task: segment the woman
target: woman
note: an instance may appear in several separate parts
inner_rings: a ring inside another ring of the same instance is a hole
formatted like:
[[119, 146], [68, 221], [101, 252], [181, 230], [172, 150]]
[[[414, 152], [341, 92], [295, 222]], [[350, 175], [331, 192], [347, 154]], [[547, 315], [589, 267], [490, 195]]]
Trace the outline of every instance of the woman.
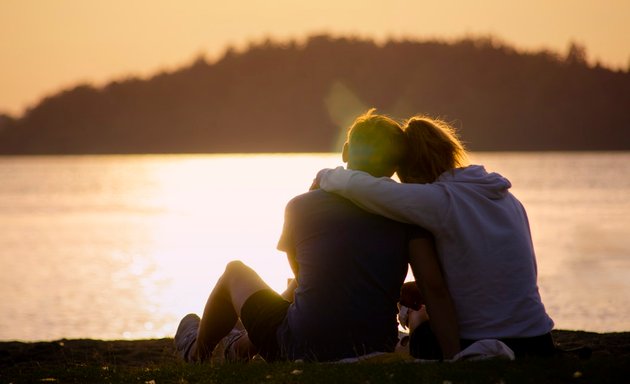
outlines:
[[[551, 333], [553, 322], [546, 312], [541, 300], [537, 285], [537, 268], [527, 215], [521, 203], [509, 192], [510, 182], [499, 174], [486, 172], [483, 166], [468, 164], [466, 151], [451, 127], [443, 122], [425, 117], [412, 117], [403, 128], [409, 144], [410, 155], [398, 171], [401, 184], [385, 178], [375, 178], [365, 173], [339, 168], [320, 172], [319, 184], [324, 190], [340, 194], [367, 210], [399, 221], [418, 225], [431, 231], [435, 238], [440, 263], [457, 312], [462, 349], [479, 339], [499, 339], [512, 348], [517, 356], [530, 355], [549, 355], [555, 353]], [[431, 337], [425, 329], [420, 335], [412, 335], [412, 345], [427, 343]]]

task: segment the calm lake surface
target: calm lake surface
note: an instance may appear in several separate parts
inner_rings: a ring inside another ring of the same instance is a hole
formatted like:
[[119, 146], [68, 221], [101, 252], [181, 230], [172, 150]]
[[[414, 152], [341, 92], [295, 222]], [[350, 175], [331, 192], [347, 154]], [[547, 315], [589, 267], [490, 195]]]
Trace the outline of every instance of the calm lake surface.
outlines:
[[[291, 197], [306, 191], [319, 168], [341, 165], [338, 154], [218, 155], [0, 157], [0, 314], [0, 340], [52, 340], [62, 338], [147, 338], [172, 336], [181, 317], [190, 312], [201, 312], [208, 294], [228, 261], [239, 258], [257, 270], [275, 290], [282, 290], [291, 274], [284, 254], [274, 249], [282, 228], [284, 206]], [[578, 329], [601, 332], [630, 331], [630, 152], [588, 153], [473, 153], [473, 162], [485, 164], [488, 170], [501, 173], [512, 181], [513, 191], [528, 210], [538, 259], [539, 285], [544, 302], [558, 329]]]

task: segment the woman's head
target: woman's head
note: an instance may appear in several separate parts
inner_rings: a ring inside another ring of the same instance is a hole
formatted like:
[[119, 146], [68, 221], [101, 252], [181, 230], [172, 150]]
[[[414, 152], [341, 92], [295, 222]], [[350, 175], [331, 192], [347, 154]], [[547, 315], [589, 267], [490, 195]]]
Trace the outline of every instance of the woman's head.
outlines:
[[399, 179], [406, 183], [430, 183], [436, 181], [439, 176], [446, 171], [467, 165], [468, 161], [465, 148], [458, 138], [454, 129], [448, 124], [442, 121], [423, 116], [414, 116], [408, 120], [403, 128], [408, 144], [408, 153], [406, 159], [398, 170]]

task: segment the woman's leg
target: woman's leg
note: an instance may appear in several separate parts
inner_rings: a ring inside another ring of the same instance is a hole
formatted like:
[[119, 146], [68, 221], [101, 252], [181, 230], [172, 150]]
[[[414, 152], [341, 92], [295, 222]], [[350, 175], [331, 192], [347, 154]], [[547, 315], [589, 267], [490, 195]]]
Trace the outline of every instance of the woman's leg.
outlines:
[[435, 335], [431, 329], [429, 320], [420, 324], [416, 327], [410, 333], [409, 347], [411, 356], [421, 359], [432, 360], [442, 360], [442, 351], [438, 341]]
[[556, 348], [551, 332], [540, 336], [523, 338], [505, 338], [499, 339], [512, 349], [515, 354], [516, 358], [519, 358], [527, 356], [531, 356], [548, 357], [553, 356], [556, 352]]

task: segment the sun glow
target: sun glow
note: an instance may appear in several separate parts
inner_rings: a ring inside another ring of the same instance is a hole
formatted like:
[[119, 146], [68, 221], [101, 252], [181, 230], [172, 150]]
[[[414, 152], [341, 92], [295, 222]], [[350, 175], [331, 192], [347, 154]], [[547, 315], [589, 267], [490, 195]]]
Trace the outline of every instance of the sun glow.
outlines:
[[[151, 238], [146, 260], [153, 265], [149, 268], [135, 262], [130, 264], [128, 272], [133, 273], [140, 268], [148, 273], [150, 278], [146, 294], [150, 301], [159, 298], [161, 306], [168, 305], [171, 313], [201, 312], [212, 287], [223, 271], [215, 266], [223, 266], [232, 260], [241, 260], [256, 270], [273, 289], [281, 291], [285, 288], [287, 278], [292, 276], [285, 254], [275, 249], [282, 229], [285, 205], [294, 196], [307, 191], [314, 176], [320, 168], [337, 166], [339, 157], [333, 154], [289, 156], [252, 155], [234, 156], [178, 156], [175, 162], [170, 155], [165, 162], [154, 166], [148, 171], [153, 191], [142, 200], [156, 215], [151, 221], [149, 232]], [[251, 170], [252, 160], [257, 164], [256, 170]]]

